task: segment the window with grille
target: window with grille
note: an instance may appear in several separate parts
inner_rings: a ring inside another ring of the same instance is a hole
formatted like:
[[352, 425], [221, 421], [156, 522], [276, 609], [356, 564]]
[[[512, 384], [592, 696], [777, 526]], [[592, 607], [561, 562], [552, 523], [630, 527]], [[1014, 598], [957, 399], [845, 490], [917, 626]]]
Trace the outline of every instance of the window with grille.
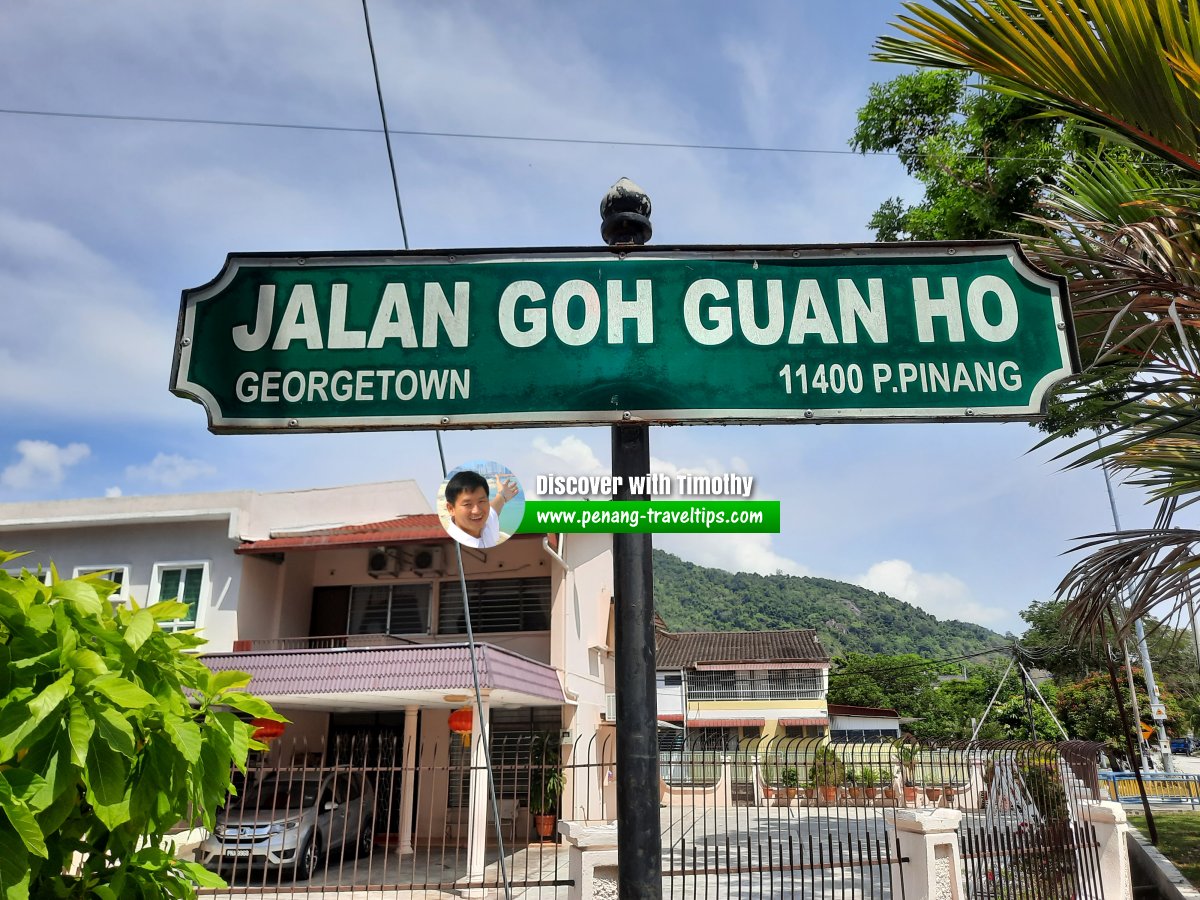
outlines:
[[[550, 625], [551, 578], [547, 577], [532, 578], [494, 579], [468, 581], [467, 586], [473, 630], [478, 633], [549, 631]], [[438, 626], [438, 634], [466, 634], [466, 625], [460, 583], [456, 581], [441, 581]]]
[[790, 669], [767, 671], [722, 670], [716, 671], [697, 671], [688, 675], [688, 697], [693, 700], [715, 699], [722, 700], [757, 700], [818, 699], [823, 696], [821, 669]]
[[208, 563], [156, 563], [152, 578], [151, 603], [176, 601], [187, 605], [187, 611], [176, 620], [159, 622], [165, 630], [174, 630], [196, 628], [202, 612], [202, 602], [206, 594]]
[[356, 586], [351, 588], [346, 634], [429, 634], [430, 620], [431, 584], [426, 584]]
[[[562, 726], [562, 713], [558, 707], [538, 708], [511, 710], [491, 710], [490, 754], [498, 800], [518, 800], [522, 806], [527, 806], [531, 768], [543, 766], [543, 760], [532, 758], [531, 749], [535, 736], [541, 733], [551, 733], [557, 739]], [[453, 735], [450, 744], [450, 763], [449, 807], [454, 808], [466, 808], [469, 804], [471, 748]]]
[[858, 742], [868, 742], [889, 739], [895, 739], [899, 737], [899, 730], [898, 726], [894, 729], [831, 729], [830, 736], [832, 741], [853, 743]]

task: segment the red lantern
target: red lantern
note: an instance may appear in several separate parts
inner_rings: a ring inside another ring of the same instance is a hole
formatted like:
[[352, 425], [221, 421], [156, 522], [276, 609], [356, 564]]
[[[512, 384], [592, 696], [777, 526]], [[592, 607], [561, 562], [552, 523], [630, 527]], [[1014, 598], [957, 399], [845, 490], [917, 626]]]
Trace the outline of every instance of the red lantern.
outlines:
[[270, 741], [280, 736], [284, 733], [285, 723], [277, 721], [259, 718], [254, 718], [250, 723], [256, 727], [251, 737], [258, 741]]
[[464, 746], [469, 746], [473, 720], [473, 711], [471, 707], [464, 707], [452, 711], [449, 715], [448, 722], [450, 731], [459, 734], [462, 738]]

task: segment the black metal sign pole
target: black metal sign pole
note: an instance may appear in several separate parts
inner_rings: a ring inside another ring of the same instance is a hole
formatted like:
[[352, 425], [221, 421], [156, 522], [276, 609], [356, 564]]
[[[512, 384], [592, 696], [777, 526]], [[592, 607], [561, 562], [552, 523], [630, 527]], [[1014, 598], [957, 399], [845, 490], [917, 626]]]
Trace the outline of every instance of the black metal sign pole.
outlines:
[[[655, 639], [652, 582], [651, 534], [614, 534], [615, 649], [616, 667], [615, 679], [617, 723], [616, 745], [619, 900], [662, 900], [661, 832], [657, 738]], [[603, 240], [611, 246], [646, 243], [651, 235], [649, 198], [641, 189], [624, 177], [609, 190], [601, 204]], [[649, 500], [649, 493], [635, 495], [629, 490], [630, 476], [649, 475], [649, 426], [642, 423], [612, 426], [612, 475], [621, 477], [615, 500]]]

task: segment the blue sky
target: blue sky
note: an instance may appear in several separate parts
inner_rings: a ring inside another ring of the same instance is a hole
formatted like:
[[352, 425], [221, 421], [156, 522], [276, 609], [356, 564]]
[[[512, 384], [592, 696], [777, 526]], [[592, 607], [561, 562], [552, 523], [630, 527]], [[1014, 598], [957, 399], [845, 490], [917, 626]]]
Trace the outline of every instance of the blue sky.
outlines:
[[[769, 147], [835, 152], [748, 152], [397, 134], [395, 161], [413, 248], [599, 244], [599, 198], [622, 175], [641, 183], [654, 201], [655, 240], [666, 244], [869, 241], [866, 220], [885, 196], [918, 194], [894, 158], [843, 153], [868, 86], [899, 71], [869, 60], [870, 47], [901, 9], [890, 0], [723, 3], [375, 3], [372, 22], [390, 123], [395, 130], [506, 136]], [[180, 290], [208, 282], [230, 251], [381, 249], [402, 246], [382, 136], [374, 133], [95, 120], [0, 113], [0, 403], [0, 501], [244, 488], [274, 490], [413, 476], [432, 498], [441, 479], [434, 435], [427, 432], [344, 435], [212, 436], [200, 408], [167, 392]], [[1069, 565], [1072, 538], [1111, 527], [1099, 471], [1064, 472], [1026, 424], [958, 424], [653, 428], [652, 454], [662, 469], [754, 474], [758, 496], [782, 501], [783, 531], [777, 536], [662, 536], [655, 543], [703, 564], [768, 573], [778, 570], [857, 581], [946, 616], [1019, 631], [1018, 609], [1050, 595]], [[352, 2], [51, 2], [9, 5], [0, 35], [0, 107], [11, 110], [174, 117], [377, 129], [379, 117], [360, 6]], [[509, 465], [527, 486], [539, 472], [601, 473], [609, 471], [607, 427], [450, 433], [444, 437], [449, 464], [486, 455]], [[1150, 512], [1132, 489], [1118, 490], [1125, 527], [1149, 524]]]

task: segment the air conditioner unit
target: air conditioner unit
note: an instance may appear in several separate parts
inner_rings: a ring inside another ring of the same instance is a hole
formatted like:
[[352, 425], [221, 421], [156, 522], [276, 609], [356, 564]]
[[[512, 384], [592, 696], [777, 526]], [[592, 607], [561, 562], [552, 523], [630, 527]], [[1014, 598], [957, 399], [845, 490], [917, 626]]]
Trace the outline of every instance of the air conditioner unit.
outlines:
[[406, 551], [404, 568], [417, 573], [428, 572], [442, 573], [443, 569], [443, 556], [444, 548], [439, 545], [418, 545]]
[[400, 565], [400, 559], [398, 551], [394, 548], [386, 547], [376, 547], [369, 551], [367, 566], [368, 575], [374, 578], [389, 577], [394, 577], [399, 573]]

